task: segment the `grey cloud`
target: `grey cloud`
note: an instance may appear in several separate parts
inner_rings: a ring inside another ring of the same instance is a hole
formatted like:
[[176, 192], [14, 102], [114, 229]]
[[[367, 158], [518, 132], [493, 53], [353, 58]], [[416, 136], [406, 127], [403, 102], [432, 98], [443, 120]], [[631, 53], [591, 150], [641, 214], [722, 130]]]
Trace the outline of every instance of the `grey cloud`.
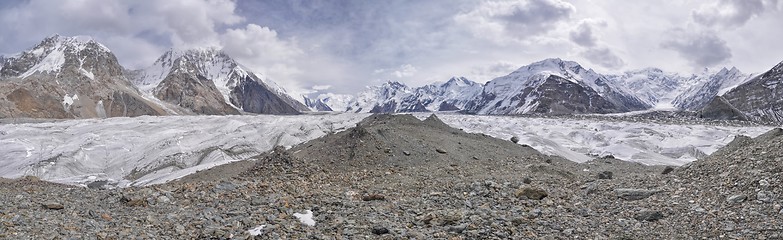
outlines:
[[571, 5], [557, 0], [526, 0], [513, 5], [508, 13], [498, 17], [507, 22], [507, 28], [509, 32], [528, 35], [549, 31], [552, 26], [558, 22], [569, 19], [571, 14], [575, 12], [575, 8]]
[[776, 9], [777, 7], [778, 0], [722, 0], [716, 4], [706, 4], [691, 13], [693, 20], [697, 23], [707, 26], [712, 26], [737, 27], [742, 26], [751, 19], [762, 14], [769, 9]]
[[669, 39], [661, 43], [661, 47], [678, 52], [680, 56], [699, 67], [703, 67], [712, 66], [728, 60], [732, 57], [731, 50], [728, 46], [726, 41], [720, 38], [713, 32], [707, 31], [693, 32], [682, 29], [673, 29], [669, 35]]
[[582, 20], [576, 28], [569, 33], [570, 40], [579, 45], [585, 47], [595, 47], [599, 39], [595, 36], [594, 29], [598, 27], [605, 27], [607, 22], [600, 21], [586, 20]]
[[607, 47], [597, 47], [595, 48], [591, 48], [581, 53], [581, 55], [591, 62], [599, 65], [606, 68], [613, 69], [618, 69], [624, 66], [625, 62], [610, 49]]

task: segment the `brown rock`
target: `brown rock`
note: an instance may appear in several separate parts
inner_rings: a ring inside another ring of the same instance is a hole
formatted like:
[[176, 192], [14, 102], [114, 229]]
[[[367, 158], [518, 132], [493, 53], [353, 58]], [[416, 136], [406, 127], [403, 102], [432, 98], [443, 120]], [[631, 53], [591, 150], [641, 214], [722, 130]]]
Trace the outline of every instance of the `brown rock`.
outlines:
[[370, 194], [362, 197], [362, 200], [365, 201], [380, 201], [385, 200], [385, 196], [378, 194]]
[[44, 208], [52, 210], [59, 210], [64, 209], [64, 206], [61, 204], [57, 202], [47, 202], [43, 204]]
[[521, 189], [520, 189], [516, 192], [516, 196], [519, 198], [525, 198], [535, 200], [541, 200], [549, 195], [548, 194], [545, 190], [537, 187], [525, 187]]

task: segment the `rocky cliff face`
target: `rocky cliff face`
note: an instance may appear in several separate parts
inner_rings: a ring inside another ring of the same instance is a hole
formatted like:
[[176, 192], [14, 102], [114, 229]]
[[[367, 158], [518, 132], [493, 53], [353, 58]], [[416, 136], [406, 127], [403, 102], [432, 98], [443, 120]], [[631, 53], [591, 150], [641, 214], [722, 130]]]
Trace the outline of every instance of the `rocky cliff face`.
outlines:
[[143, 98], [123, 74], [123, 69], [109, 49], [88, 37], [65, 37], [56, 35], [47, 38], [33, 48], [18, 54], [5, 58], [0, 69], [0, 110], [0, 118], [83, 118], [152, 115], [167, 114], [159, 106]]
[[[783, 61], [770, 70], [734, 88], [723, 95], [725, 102], [745, 115], [748, 119], [756, 121], [776, 123], [783, 123]], [[704, 112], [711, 112], [716, 111], [716, 107], [709, 105], [700, 111]]]
[[326, 104], [322, 99], [312, 99], [305, 96], [303, 96], [304, 104], [312, 111], [334, 111], [331, 107]]
[[[151, 66], [145, 69], [132, 72], [131, 77], [135, 85], [146, 94], [188, 109], [199, 114], [203, 110], [216, 111], [209, 114], [236, 114], [240, 111], [252, 113], [271, 114], [296, 114], [303, 111], [310, 111], [306, 106], [290, 97], [285, 91], [274, 83], [261, 77], [242, 66], [222, 51], [215, 49], [193, 49], [189, 50], [172, 50], [165, 53]], [[169, 85], [180, 87], [188, 86], [191, 94], [186, 97], [191, 99], [183, 102], [170, 94], [174, 89], [165, 94], [160, 92], [169, 89]], [[189, 81], [189, 83], [182, 82], [174, 83], [176, 81]]]
[[743, 82], [748, 80], [749, 75], [741, 72], [736, 68], [726, 69], [728, 68], [724, 68], [714, 73], [705, 73], [700, 76], [695, 75], [691, 78], [700, 79], [699, 83], [687, 89], [673, 100], [672, 104], [680, 109], [693, 111], [701, 109], [711, 103], [716, 96], [719, 96], [732, 89]]

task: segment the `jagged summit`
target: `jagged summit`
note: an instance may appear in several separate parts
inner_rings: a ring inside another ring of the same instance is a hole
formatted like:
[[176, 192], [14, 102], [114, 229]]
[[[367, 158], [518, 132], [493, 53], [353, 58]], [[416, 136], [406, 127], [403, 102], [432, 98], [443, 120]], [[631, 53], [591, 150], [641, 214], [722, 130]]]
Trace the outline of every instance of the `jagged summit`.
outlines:
[[116, 62], [116, 58], [108, 48], [89, 37], [83, 36], [68, 37], [57, 35], [49, 36], [32, 48], [26, 51], [18, 53], [5, 59], [1, 68], [0, 66], [0, 77], [4, 78], [11, 77], [25, 78], [38, 73], [57, 73], [69, 66], [76, 66], [86, 77], [95, 78], [91, 69], [98, 68], [106, 64], [104, 61], [90, 61], [94, 58], [103, 58], [110, 62]]
[[150, 115], [159, 115], [164, 113], [158, 106], [143, 99], [135, 88], [124, 75], [123, 68], [110, 50], [90, 37], [83, 36], [69, 37], [54, 35], [46, 38], [30, 49], [5, 59], [0, 70], [0, 78], [16, 80], [1, 82], [0, 96], [4, 96], [1, 104], [8, 107], [0, 111], [0, 117], [61, 118], [81, 118]]
[[[131, 77], [140, 90], [148, 96], [154, 97], [167, 102], [171, 102], [196, 112], [202, 112], [200, 109], [204, 102], [221, 105], [214, 114], [238, 113], [232, 109], [253, 113], [284, 114], [293, 114], [309, 110], [306, 106], [289, 96], [285, 90], [263, 76], [255, 73], [239, 63], [219, 48], [209, 48], [183, 49], [171, 49], [158, 58], [155, 63], [145, 69], [134, 71]], [[161, 93], [165, 87], [172, 84], [165, 84], [166, 80], [175, 75], [181, 82], [184, 77], [192, 82], [212, 83], [207, 86], [200, 84], [176, 84], [176, 90], [183, 86], [192, 86], [193, 92], [186, 96], [173, 94], [177, 91], [168, 91], [174, 95], [163, 96]], [[194, 98], [183, 102], [181, 98]], [[222, 96], [217, 99], [213, 96]]]

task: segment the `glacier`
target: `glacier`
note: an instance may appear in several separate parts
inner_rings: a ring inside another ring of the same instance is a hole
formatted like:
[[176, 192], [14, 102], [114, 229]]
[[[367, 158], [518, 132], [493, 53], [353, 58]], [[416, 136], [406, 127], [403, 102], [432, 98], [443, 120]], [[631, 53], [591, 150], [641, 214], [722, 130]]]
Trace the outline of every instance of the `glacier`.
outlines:
[[[0, 177], [11, 178], [32, 175], [48, 181], [77, 185], [85, 185], [95, 181], [106, 181], [115, 186], [123, 187], [159, 184], [219, 165], [250, 158], [280, 145], [288, 147], [354, 126], [370, 113], [322, 113], [290, 116], [256, 115], [227, 116], [147, 116], [128, 118], [89, 119], [0, 125]], [[560, 156], [576, 162], [584, 162], [597, 157], [612, 155], [619, 159], [647, 164], [681, 165], [713, 152], [728, 143], [738, 134], [754, 137], [767, 131], [772, 127], [758, 126], [749, 127], [706, 125], [682, 125], [591, 119], [464, 115], [452, 113], [437, 113], [438, 117], [448, 125], [470, 132], [481, 133], [503, 139], [518, 135], [520, 144], [528, 145], [545, 154]], [[423, 119], [431, 113], [415, 113], [416, 117]]]

